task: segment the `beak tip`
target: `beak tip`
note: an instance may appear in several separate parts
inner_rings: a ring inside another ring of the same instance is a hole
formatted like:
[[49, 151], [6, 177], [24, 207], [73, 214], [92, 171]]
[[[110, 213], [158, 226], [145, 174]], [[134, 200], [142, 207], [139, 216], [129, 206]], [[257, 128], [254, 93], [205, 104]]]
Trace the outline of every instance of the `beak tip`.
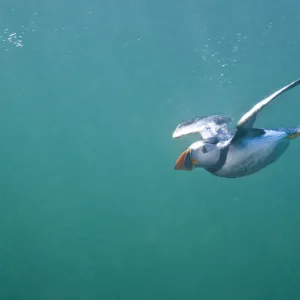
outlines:
[[179, 167], [178, 167], [177, 163], [174, 167], [175, 172], [176, 171], [181, 170], [186, 170], [184, 169], [183, 169]]
[[189, 153], [189, 149], [188, 149], [181, 154], [177, 160], [177, 161], [174, 167], [174, 171], [175, 170], [192, 171], [193, 167], [192, 163], [191, 162], [187, 164], [186, 159], [189, 159], [189, 157], [187, 157], [190, 152]]

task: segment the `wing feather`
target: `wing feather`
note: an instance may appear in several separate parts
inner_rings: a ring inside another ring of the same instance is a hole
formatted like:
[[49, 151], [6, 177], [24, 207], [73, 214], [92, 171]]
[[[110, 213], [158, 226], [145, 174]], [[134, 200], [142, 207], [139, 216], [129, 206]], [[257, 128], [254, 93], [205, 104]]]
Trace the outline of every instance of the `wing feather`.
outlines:
[[280, 95], [289, 90], [300, 84], [300, 79], [297, 80], [285, 86], [259, 102], [250, 109], [247, 113], [243, 115], [239, 121], [237, 123], [237, 129], [247, 129], [252, 127], [253, 126], [257, 116], [260, 111], [273, 100]]
[[214, 116], [209, 116], [199, 117], [186, 121], [178, 125], [173, 133], [173, 138], [179, 138], [186, 135], [197, 133], [201, 135], [203, 139], [211, 138], [220, 134], [227, 134], [227, 125], [232, 122], [232, 118], [224, 116], [216, 115], [212, 115]]

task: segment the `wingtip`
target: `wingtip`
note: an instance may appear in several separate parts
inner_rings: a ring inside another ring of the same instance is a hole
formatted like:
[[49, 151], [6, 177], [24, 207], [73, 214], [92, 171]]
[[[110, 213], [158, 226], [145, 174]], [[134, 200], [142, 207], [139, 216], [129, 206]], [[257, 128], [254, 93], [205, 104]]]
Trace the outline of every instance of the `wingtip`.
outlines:
[[291, 85], [296, 85], [300, 84], [300, 78], [297, 79], [290, 84]]
[[178, 139], [179, 137], [178, 132], [177, 134], [175, 130], [172, 135], [173, 140], [174, 139]]

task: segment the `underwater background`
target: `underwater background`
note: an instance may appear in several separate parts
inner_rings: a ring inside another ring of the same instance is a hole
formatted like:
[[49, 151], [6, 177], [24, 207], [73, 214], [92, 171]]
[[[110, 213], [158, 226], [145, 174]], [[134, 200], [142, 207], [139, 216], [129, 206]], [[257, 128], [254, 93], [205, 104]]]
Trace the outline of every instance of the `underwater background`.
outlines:
[[[138, 0], [65, 0], [39, 1], [2, 0], [0, 4], [0, 62], [1, 67], [0, 138], [0, 300], [92, 299], [119, 300], [171, 299], [176, 300], [263, 300], [300, 299], [300, 200], [299, 196], [300, 140], [294, 140], [287, 152], [275, 163], [257, 174], [238, 179], [217, 178], [202, 170], [187, 172], [173, 171], [178, 155], [190, 144], [191, 138], [172, 140], [172, 132], [180, 122], [201, 115], [223, 114], [234, 117], [234, 123], [259, 100], [300, 77], [300, 23], [299, 4], [296, 0], [278, 1], [196, 0], [176, 1]], [[259, 115], [256, 126], [267, 128], [300, 125], [300, 90], [296, 88], [277, 99]]]

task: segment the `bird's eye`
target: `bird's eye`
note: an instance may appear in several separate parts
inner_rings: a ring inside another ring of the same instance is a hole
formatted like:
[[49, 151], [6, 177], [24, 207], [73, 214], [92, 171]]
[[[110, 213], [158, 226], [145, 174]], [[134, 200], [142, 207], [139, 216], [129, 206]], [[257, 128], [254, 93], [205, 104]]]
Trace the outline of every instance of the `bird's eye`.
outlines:
[[206, 147], [204, 145], [202, 148], [202, 152], [205, 153], [209, 152], [208, 151]]

